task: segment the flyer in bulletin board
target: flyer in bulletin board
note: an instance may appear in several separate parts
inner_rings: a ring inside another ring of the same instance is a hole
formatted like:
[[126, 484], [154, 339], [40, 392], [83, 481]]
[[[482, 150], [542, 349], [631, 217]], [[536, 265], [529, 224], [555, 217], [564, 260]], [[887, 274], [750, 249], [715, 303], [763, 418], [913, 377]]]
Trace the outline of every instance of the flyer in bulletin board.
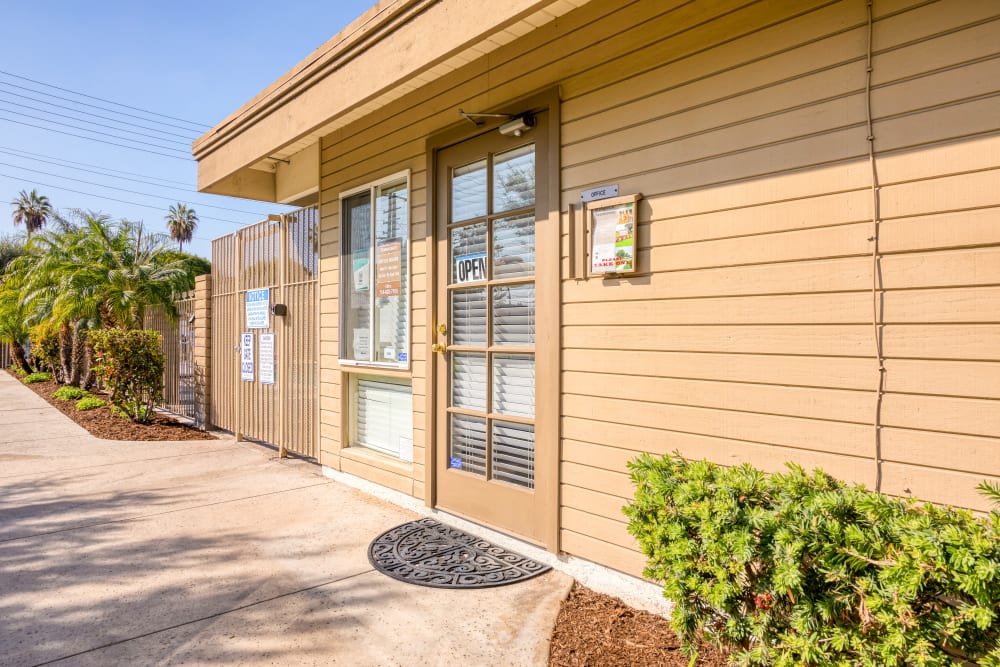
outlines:
[[621, 198], [616, 198], [607, 202], [595, 202], [588, 208], [591, 218], [591, 273], [596, 274], [617, 274], [634, 273], [636, 269], [635, 237], [636, 233], [635, 215], [637, 195]]

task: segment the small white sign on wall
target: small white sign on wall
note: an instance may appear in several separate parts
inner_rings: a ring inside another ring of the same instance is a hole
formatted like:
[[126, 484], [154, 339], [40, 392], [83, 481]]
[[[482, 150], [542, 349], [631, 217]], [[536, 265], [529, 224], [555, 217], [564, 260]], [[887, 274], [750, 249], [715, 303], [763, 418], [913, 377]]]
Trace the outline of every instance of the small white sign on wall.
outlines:
[[260, 336], [258, 353], [259, 365], [259, 382], [262, 384], [275, 384], [275, 333], [261, 333]]
[[245, 332], [241, 334], [241, 362], [240, 366], [241, 370], [241, 380], [253, 382], [255, 376], [254, 359], [254, 334], [251, 332]]

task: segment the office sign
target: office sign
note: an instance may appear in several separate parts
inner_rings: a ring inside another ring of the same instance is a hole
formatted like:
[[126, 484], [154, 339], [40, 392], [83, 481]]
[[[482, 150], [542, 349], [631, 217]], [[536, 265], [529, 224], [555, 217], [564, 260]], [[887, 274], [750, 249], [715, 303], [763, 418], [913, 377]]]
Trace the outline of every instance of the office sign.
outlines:
[[619, 187], [616, 183], [612, 185], [606, 185], [581, 191], [580, 195], [582, 203], [615, 197], [619, 195]]
[[270, 314], [269, 289], [265, 288], [263, 289], [247, 290], [245, 299], [246, 329], [265, 329], [270, 327]]

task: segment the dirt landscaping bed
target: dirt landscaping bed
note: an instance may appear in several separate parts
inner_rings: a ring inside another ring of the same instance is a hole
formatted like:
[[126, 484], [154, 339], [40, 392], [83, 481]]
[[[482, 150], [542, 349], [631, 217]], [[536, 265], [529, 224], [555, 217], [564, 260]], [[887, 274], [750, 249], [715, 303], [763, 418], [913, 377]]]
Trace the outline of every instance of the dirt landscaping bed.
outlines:
[[[113, 414], [109, 406], [105, 406], [85, 411], [76, 411], [76, 401], [56, 400], [52, 395], [62, 386], [50, 381], [30, 384], [26, 386], [96, 437], [113, 440], [152, 441], [185, 440], [215, 440], [214, 436], [184, 424], [171, 417], [160, 414], [156, 415], [150, 424], [138, 424]], [[11, 373], [20, 382], [21, 378]]]
[[[631, 667], [639, 665], [653, 667], [686, 667], [690, 661], [681, 651], [680, 642], [667, 620], [657, 615], [632, 608], [616, 598], [596, 592], [576, 583], [563, 603], [553, 632], [550, 654], [550, 667]], [[726, 656], [713, 646], [702, 643], [696, 664], [705, 667], [721, 667], [728, 664]]]

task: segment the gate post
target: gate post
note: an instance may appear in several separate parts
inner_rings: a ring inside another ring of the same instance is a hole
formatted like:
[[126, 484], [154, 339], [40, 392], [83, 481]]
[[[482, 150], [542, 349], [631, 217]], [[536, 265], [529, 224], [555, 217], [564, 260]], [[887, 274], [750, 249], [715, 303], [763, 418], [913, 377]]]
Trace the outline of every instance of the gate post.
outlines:
[[206, 430], [212, 426], [211, 403], [211, 349], [212, 309], [211, 305], [212, 287], [211, 274], [196, 276], [194, 296], [194, 317], [195, 344], [192, 357], [194, 374], [195, 420], [200, 429]]

